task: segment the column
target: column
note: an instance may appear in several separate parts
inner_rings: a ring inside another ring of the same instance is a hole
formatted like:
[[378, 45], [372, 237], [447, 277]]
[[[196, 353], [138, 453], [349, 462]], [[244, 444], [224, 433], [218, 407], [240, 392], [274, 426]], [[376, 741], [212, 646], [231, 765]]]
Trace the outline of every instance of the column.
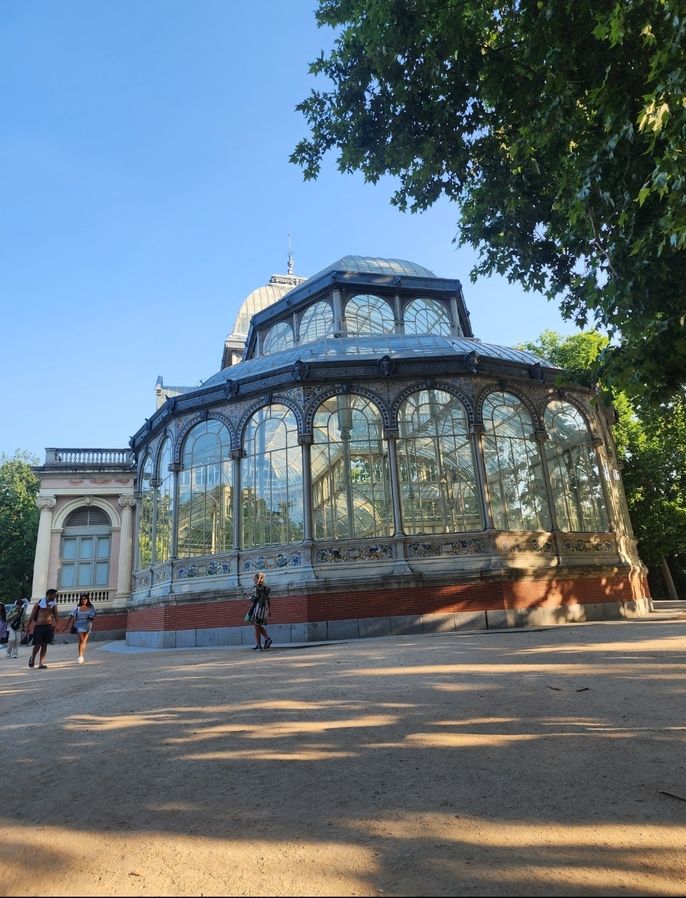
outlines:
[[393, 535], [395, 554], [395, 565], [393, 573], [399, 575], [412, 573], [405, 554], [405, 536], [402, 526], [402, 510], [396, 446], [397, 432], [388, 430], [386, 437], [388, 449], [389, 473], [394, 524]]
[[313, 532], [312, 485], [311, 478], [311, 445], [312, 437], [308, 435], [298, 435], [298, 441], [301, 445], [302, 455], [303, 501], [303, 562], [302, 566], [303, 572], [302, 577], [304, 581], [315, 579], [312, 563], [314, 538], [313, 540]]
[[473, 441], [473, 446], [474, 456], [476, 460], [476, 470], [478, 482], [480, 489], [480, 495], [484, 519], [485, 531], [494, 531], [487, 475], [484, 461], [483, 444], [484, 425], [475, 423], [470, 426], [470, 436]]
[[36, 505], [40, 510], [40, 514], [34, 563], [34, 571], [31, 597], [35, 600], [44, 596], [48, 586], [49, 563], [53, 509], [57, 503], [54, 495], [36, 498]]
[[232, 549], [229, 555], [231, 570], [228, 581], [228, 585], [238, 587], [240, 582], [239, 577], [240, 552], [241, 544], [242, 502], [241, 469], [241, 459], [244, 452], [240, 449], [231, 450], [232, 469]]
[[117, 583], [114, 604], [120, 607], [126, 604], [131, 594], [132, 554], [132, 548], [133, 530], [132, 523], [133, 509], [137, 500], [131, 495], [120, 495], [117, 502], [122, 509], [122, 516], [117, 574]]
[[332, 294], [333, 300], [334, 330], [334, 336], [344, 336], [343, 327], [343, 304], [342, 295], [340, 289], [334, 289]]

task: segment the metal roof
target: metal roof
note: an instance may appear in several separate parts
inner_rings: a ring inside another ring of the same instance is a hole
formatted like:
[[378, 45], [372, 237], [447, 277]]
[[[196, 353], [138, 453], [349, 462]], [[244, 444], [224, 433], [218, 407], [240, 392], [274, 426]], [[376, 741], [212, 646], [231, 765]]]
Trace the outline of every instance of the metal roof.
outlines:
[[369, 359], [376, 360], [385, 355], [397, 360], [427, 357], [439, 357], [462, 356], [474, 351], [482, 357], [528, 365], [539, 363], [542, 367], [556, 369], [552, 364], [534, 353], [496, 345], [483, 343], [475, 339], [430, 335], [410, 335], [386, 334], [347, 338], [329, 337], [259, 357], [244, 360], [212, 376], [203, 382], [202, 390], [230, 381], [259, 376], [284, 367], [289, 367], [299, 360], [306, 363], [329, 362]]

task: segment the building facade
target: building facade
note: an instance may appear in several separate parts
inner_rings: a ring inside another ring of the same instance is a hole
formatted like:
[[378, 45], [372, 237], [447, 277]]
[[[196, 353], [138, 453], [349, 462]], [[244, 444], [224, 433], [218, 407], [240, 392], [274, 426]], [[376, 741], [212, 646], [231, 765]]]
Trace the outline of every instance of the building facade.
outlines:
[[[466, 627], [483, 628], [631, 616], [650, 610], [646, 573], [636, 551], [611, 434], [611, 417], [593, 391], [565, 380], [565, 373], [534, 354], [481, 342], [473, 335], [460, 284], [407, 261], [347, 256], [305, 281], [289, 272], [248, 297], [225, 344], [219, 372], [194, 389], [158, 387], [158, 408], [131, 439], [127, 488], [119, 494], [88, 491], [107, 484], [92, 477], [53, 522], [48, 571], [58, 571], [61, 592], [78, 576], [69, 514], [93, 506], [109, 515], [118, 577], [108, 580], [113, 610], [125, 607], [127, 640], [134, 645], [175, 646], [233, 644], [254, 639], [243, 621], [254, 572], [264, 570], [273, 594], [272, 634], [277, 642], [320, 640]], [[65, 487], [47, 461], [41, 475], [41, 501], [66, 502]]]

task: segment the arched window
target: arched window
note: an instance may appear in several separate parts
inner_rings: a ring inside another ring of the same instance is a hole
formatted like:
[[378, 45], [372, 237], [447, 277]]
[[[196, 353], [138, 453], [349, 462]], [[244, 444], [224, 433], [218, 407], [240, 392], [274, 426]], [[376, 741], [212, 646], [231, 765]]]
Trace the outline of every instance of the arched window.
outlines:
[[257, 411], [247, 423], [244, 440], [244, 456], [241, 461], [241, 508], [242, 547], [247, 548], [290, 543], [303, 540], [303, 521], [302, 447], [298, 444], [297, 421], [289, 408], [280, 404], [273, 404]]
[[270, 328], [265, 335], [262, 346], [262, 353], [265, 355], [293, 347], [294, 345], [293, 329], [290, 323], [283, 321], [277, 323]]
[[348, 336], [367, 335], [379, 335], [394, 332], [394, 316], [390, 304], [380, 297], [372, 295], [357, 295], [348, 300], [345, 307], [346, 332]]
[[392, 508], [387, 449], [382, 433], [382, 418], [379, 410], [368, 398], [352, 395], [337, 395], [327, 400], [319, 406], [314, 418], [314, 443], [311, 448], [311, 470], [315, 540], [378, 537], [390, 535], [392, 531]]
[[305, 343], [314, 341], [332, 335], [334, 326], [333, 313], [329, 303], [322, 301], [318, 301], [304, 311], [300, 322], [299, 335], [299, 343]]
[[555, 400], [548, 405], [544, 418], [549, 439], [544, 443], [555, 506], [558, 527], [564, 531], [608, 531], [608, 522], [597, 457], [585, 422], [580, 412], [572, 404]]
[[534, 428], [530, 414], [523, 403], [515, 396], [504, 392], [495, 392], [487, 397], [483, 409], [484, 433], [483, 437], [484, 459], [494, 527], [499, 530], [550, 530], [551, 524], [538, 445], [534, 438]]
[[450, 336], [450, 316], [445, 304], [437, 300], [425, 298], [412, 299], [405, 309], [404, 314], [404, 329], [406, 334], [433, 334], [445, 336]]
[[60, 589], [90, 589], [95, 588], [106, 589], [109, 584], [109, 576], [111, 541], [111, 521], [105, 512], [99, 508], [91, 506], [84, 506], [71, 513], [65, 523], [62, 538], [60, 576]]
[[171, 555], [171, 540], [173, 521], [173, 507], [174, 497], [173, 482], [174, 474], [169, 469], [172, 459], [170, 438], [165, 438], [159, 458], [157, 479], [155, 527], [155, 564], [168, 560]]
[[145, 458], [141, 471], [138, 535], [138, 569], [148, 567], [152, 562], [153, 522], [153, 515], [154, 493], [152, 485], [153, 470], [152, 459], [148, 453]]
[[483, 526], [472, 446], [468, 433], [468, 420], [465, 408], [457, 398], [446, 392], [432, 389], [418, 391], [407, 398], [400, 407], [398, 416], [399, 436], [397, 443], [397, 455], [404, 531], [409, 534], [425, 534], [481, 530]]
[[178, 543], [178, 557], [189, 557], [222, 553], [232, 548], [232, 465], [230, 457], [230, 437], [227, 427], [217, 420], [209, 420], [193, 427], [186, 437], [179, 476]]

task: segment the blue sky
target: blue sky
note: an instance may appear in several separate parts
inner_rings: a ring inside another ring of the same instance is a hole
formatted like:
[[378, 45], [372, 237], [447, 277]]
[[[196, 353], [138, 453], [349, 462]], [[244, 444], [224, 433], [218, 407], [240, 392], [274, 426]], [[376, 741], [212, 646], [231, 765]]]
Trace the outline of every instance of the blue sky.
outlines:
[[474, 254], [453, 244], [458, 210], [444, 201], [422, 215], [403, 214], [389, 204], [393, 181], [368, 186], [360, 176], [340, 175], [331, 156], [317, 182], [306, 182], [287, 158], [307, 128], [295, 106], [314, 87], [324, 89], [327, 83], [308, 74], [308, 65], [333, 39], [332, 31], [315, 27], [313, 0], [96, 0], [2, 0], [0, 7], [0, 289], [2, 332], [0, 360], [0, 454], [24, 449], [44, 461], [44, 448], [123, 447], [154, 409], [157, 376], [169, 384], [195, 385], [219, 369], [224, 339], [245, 296], [286, 267], [290, 233], [297, 274], [310, 276], [346, 254], [403, 258], [423, 264], [440, 276], [461, 279], [475, 334], [484, 341], [508, 345], [535, 338], [547, 327], [568, 335], [578, 330], [562, 320], [556, 305], [496, 278], [472, 285], [468, 277]]

